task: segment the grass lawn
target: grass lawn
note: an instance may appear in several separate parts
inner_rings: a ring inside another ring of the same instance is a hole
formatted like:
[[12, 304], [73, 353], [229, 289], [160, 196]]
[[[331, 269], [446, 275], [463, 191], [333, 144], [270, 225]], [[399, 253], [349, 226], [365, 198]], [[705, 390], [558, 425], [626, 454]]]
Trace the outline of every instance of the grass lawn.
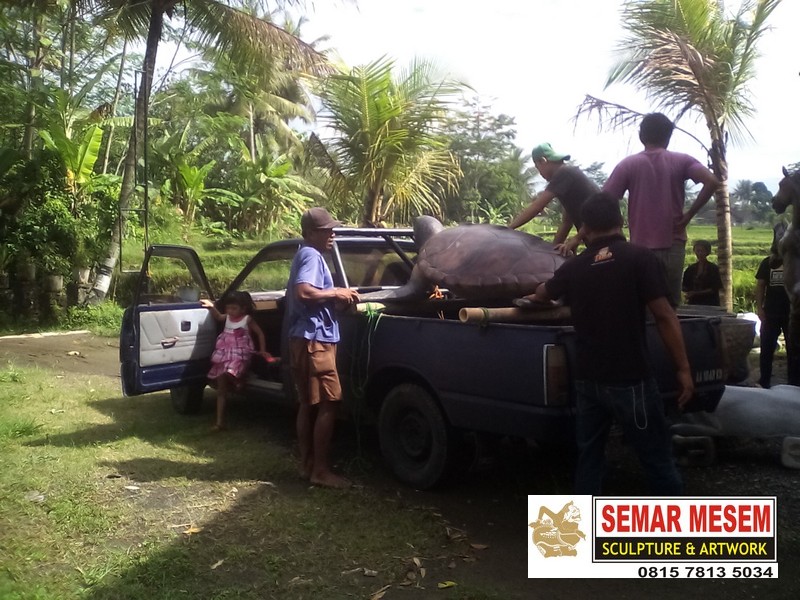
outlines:
[[[116, 381], [107, 377], [57, 372], [8, 364], [0, 367], [0, 520], [0, 599], [90, 599], [252, 598], [301, 599], [370, 598], [386, 586], [411, 592], [424, 586], [435, 592], [438, 581], [425, 578], [426, 568], [440, 567], [471, 552], [467, 540], [454, 538], [440, 514], [373, 486], [337, 491], [311, 487], [296, 474], [296, 462], [291, 452], [292, 415], [279, 407], [245, 407], [231, 431], [211, 435], [209, 414], [190, 419], [175, 416], [164, 393], [123, 399]], [[447, 593], [449, 598], [498, 599], [503, 596], [462, 586]], [[354, 465], [346, 465], [346, 473], [358, 475]]]

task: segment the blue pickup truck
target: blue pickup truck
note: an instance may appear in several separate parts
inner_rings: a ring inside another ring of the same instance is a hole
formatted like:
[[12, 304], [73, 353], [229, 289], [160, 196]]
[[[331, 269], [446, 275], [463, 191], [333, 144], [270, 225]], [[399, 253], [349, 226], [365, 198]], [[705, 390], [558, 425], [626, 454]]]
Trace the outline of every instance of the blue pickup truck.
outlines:
[[[444, 297], [391, 304], [379, 311], [347, 311], [340, 316], [342, 339], [337, 353], [347, 412], [376, 425], [382, 454], [397, 478], [415, 488], [429, 488], [442, 481], [458, 461], [466, 433], [529, 438], [541, 443], [568, 443], [573, 439], [574, 399], [572, 376], [575, 348], [574, 331], [567, 316], [517, 322], [462, 323], [458, 312], [475, 305], [444, 290]], [[120, 337], [121, 373], [124, 393], [129, 396], [167, 389], [179, 414], [199, 411], [218, 325], [199, 303], [200, 296], [215, 299], [196, 251], [186, 247], [161, 245], [148, 248], [134, 298], [124, 315]], [[403, 285], [410, 277], [417, 251], [412, 229], [336, 229], [336, 244], [327, 258], [337, 286], [352, 286], [362, 293]], [[268, 352], [280, 357], [285, 288], [291, 262], [301, 240], [275, 241], [261, 249], [224, 291], [245, 290], [252, 295], [256, 309], [255, 318], [265, 333]], [[719, 317], [683, 315], [680, 319], [696, 387], [692, 410], [713, 410], [724, 391], [724, 348]], [[246, 393], [273, 400], [294, 402], [288, 364], [269, 365], [255, 358]], [[677, 393], [673, 369], [653, 323], [648, 325], [649, 348], [665, 403], [674, 405]], [[161, 290], [166, 280], [173, 289]]]

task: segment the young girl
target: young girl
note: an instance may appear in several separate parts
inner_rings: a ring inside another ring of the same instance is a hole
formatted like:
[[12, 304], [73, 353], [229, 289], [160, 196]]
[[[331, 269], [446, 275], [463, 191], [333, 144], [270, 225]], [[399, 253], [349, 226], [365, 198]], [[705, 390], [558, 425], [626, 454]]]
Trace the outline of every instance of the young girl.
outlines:
[[220, 313], [212, 302], [206, 299], [201, 300], [201, 304], [210, 310], [216, 320], [225, 323], [223, 330], [217, 338], [214, 351], [211, 358], [212, 366], [208, 374], [209, 380], [216, 384], [217, 396], [216, 424], [214, 429], [218, 431], [225, 428], [225, 410], [227, 395], [230, 389], [240, 389], [242, 385], [252, 357], [255, 352], [251, 332], [258, 341], [259, 353], [268, 363], [276, 360], [265, 350], [265, 337], [262, 330], [250, 315], [253, 310], [253, 302], [248, 292], [236, 291], [226, 296], [220, 301], [225, 314]]

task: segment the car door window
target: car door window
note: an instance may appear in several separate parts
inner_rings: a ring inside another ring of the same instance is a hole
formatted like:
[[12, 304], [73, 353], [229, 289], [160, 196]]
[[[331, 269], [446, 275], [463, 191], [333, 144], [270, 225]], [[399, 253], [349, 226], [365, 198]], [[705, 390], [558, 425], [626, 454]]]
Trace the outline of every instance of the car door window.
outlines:
[[148, 263], [146, 275], [140, 281], [143, 287], [140, 291], [139, 298], [139, 303], [192, 303], [197, 302], [202, 298], [208, 297], [203, 283], [197, 280], [188, 266], [181, 258], [161, 256], [151, 256]]
[[281, 257], [276, 259], [262, 261], [254, 266], [241, 283], [237, 286], [238, 290], [254, 293], [285, 290], [287, 285], [291, 266], [291, 257]]

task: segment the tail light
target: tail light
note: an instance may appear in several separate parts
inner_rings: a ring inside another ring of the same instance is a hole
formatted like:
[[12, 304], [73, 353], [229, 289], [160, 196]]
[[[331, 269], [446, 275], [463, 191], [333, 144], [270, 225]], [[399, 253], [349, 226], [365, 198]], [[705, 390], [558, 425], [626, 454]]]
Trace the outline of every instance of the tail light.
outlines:
[[544, 347], [543, 359], [544, 387], [544, 404], [547, 406], [567, 406], [569, 403], [569, 376], [565, 346], [556, 344], [546, 344]]

